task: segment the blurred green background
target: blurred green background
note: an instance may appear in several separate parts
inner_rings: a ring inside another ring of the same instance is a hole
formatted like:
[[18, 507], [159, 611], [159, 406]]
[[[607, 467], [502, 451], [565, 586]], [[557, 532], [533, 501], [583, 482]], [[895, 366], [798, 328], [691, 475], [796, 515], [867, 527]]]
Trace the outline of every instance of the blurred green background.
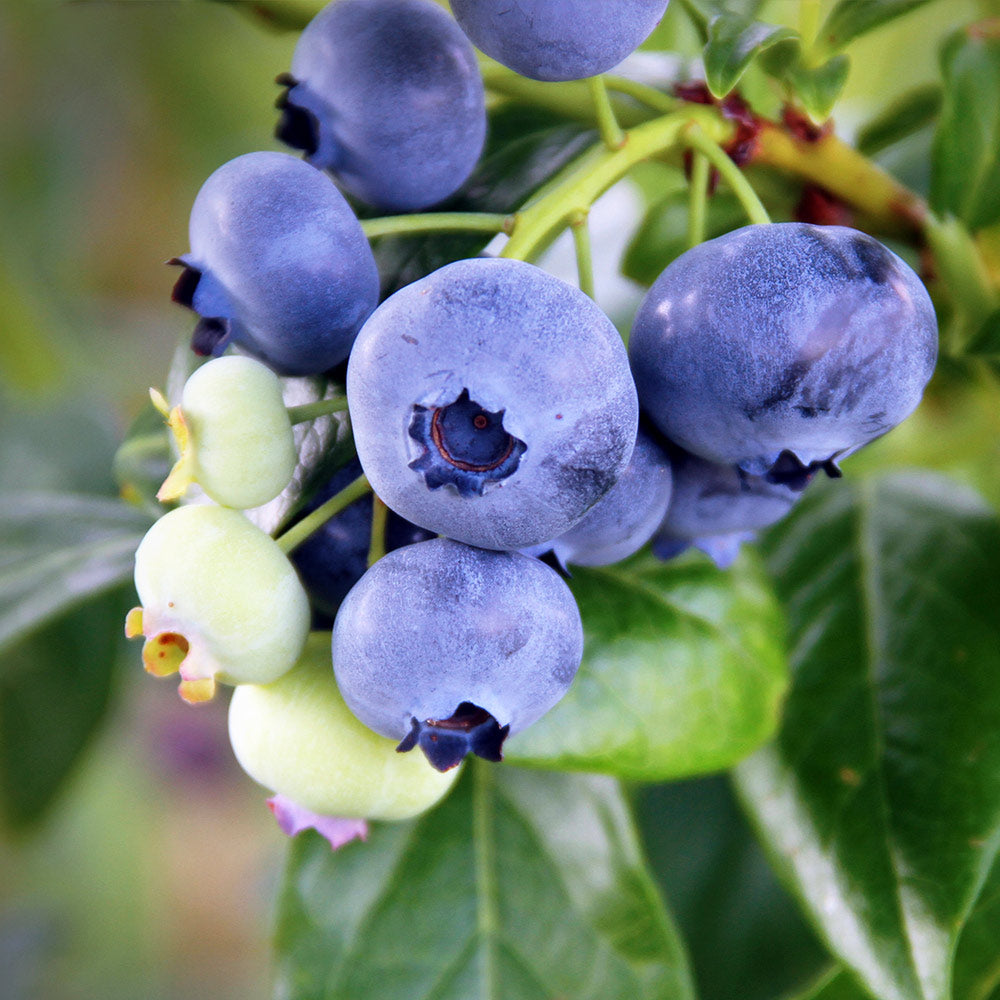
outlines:
[[[168, 301], [174, 274], [162, 262], [187, 250], [187, 216], [196, 192], [211, 171], [236, 154], [280, 147], [272, 137], [276, 75], [288, 68], [296, 36], [226, 5], [196, 0], [81, 0], [61, 3], [1, 0], [0, 22], [0, 490], [58, 490], [115, 495], [111, 458], [127, 427], [145, 403], [147, 386], [162, 385], [175, 347], [191, 330], [190, 315]], [[179, 703], [173, 684], [156, 684], [142, 676], [137, 650], [119, 641], [118, 594], [106, 635], [75, 635], [60, 654], [74, 662], [83, 646], [117, 660], [110, 709], [54, 805], [35, 824], [0, 835], [0, 999], [263, 998], [269, 994], [267, 928], [284, 845], [257, 789], [239, 771], [227, 746], [224, 702], [194, 710]], [[800, 982], [823, 963], [818, 945], [766, 868], [722, 778], [636, 792], [649, 853], [687, 934], [705, 998], [774, 996]], [[890, 462], [946, 467], [1000, 501], [1000, 419], [992, 394], [971, 390], [942, 402], [934, 393], [908, 424], [852, 461], [852, 474]], [[853, 47], [853, 70], [838, 119], [846, 135], [905, 88], [936, 78], [936, 47], [948, 28], [982, 12], [974, 0], [949, 0], [930, 5]], [[928, 133], [887, 154], [886, 161], [916, 187], [925, 183]], [[763, 17], [796, 25], [809, 14], [810, 0], [771, 0]], [[21, 667], [16, 658], [0, 666], [0, 700], [9, 695], [8, 678]], [[41, 694], [30, 710], [61, 712]], [[599, 281], [616, 263], [599, 261]]]

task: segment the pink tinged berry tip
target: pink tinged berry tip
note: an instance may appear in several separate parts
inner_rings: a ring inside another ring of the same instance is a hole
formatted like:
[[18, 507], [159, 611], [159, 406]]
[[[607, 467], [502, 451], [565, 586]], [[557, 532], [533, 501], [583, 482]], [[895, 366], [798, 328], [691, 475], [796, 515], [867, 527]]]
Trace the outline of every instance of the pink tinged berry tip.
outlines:
[[317, 814], [301, 806], [284, 796], [279, 794], [267, 800], [267, 804], [282, 831], [289, 836], [293, 836], [307, 829], [314, 829], [328, 841], [332, 850], [336, 850], [355, 839], [366, 841], [369, 827], [364, 819], [325, 816]]

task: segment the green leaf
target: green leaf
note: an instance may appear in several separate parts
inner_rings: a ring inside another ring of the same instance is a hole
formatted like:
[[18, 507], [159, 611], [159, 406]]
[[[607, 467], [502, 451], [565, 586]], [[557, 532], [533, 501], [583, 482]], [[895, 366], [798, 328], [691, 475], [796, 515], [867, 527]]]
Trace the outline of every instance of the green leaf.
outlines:
[[944, 85], [944, 102], [932, 150], [930, 203], [937, 212], [954, 214], [973, 231], [1000, 220], [1000, 100], [1000, 34], [981, 31], [974, 25], [951, 36], [942, 49], [941, 63]]
[[708, 39], [703, 55], [707, 85], [716, 98], [723, 98], [736, 86], [743, 74], [757, 55], [781, 42], [797, 39], [797, 33], [791, 29], [752, 20], [739, 15], [724, 13], [713, 18], [708, 27]]
[[736, 768], [739, 790], [764, 839], [832, 950], [880, 1000], [947, 1000], [952, 951], [965, 918], [978, 895], [1000, 844], [1000, 623], [1000, 521], [980, 498], [958, 484], [935, 474], [901, 473], [872, 481], [817, 484], [765, 543], [769, 564], [790, 619], [793, 683], [776, 741]]
[[509, 760], [537, 767], [604, 773], [639, 780], [658, 780], [702, 774], [727, 768], [757, 748], [774, 733], [787, 680], [781, 614], [766, 580], [747, 554], [729, 571], [719, 570], [705, 558], [695, 554], [665, 563], [646, 553], [619, 565], [574, 571], [570, 586], [578, 602], [586, 633], [583, 664], [566, 697], [540, 721], [507, 741]]
[[954, 994], [957, 1000], [988, 1000], [1000, 986], [1000, 858], [994, 864], [989, 877], [963, 929], [955, 956], [954, 979]]
[[278, 996], [303, 1000], [467, 1000], [534, 1000], [563, 997], [584, 1000], [689, 1000], [693, 993], [680, 940], [643, 861], [633, 824], [615, 783], [608, 778], [522, 773], [508, 766], [474, 763], [448, 798], [428, 816], [406, 824], [374, 826], [366, 843], [350, 843], [334, 854], [317, 834], [301, 835], [292, 846], [280, 904], [276, 941]]
[[874, 118], [869, 121], [859, 130], [856, 141], [857, 149], [866, 156], [872, 156], [910, 136], [932, 122], [940, 111], [943, 100], [942, 87], [936, 83], [929, 83], [909, 90], [892, 102]]
[[[29, 633], [92, 597], [112, 589], [132, 578], [134, 552], [150, 523], [149, 517], [116, 500], [70, 494], [0, 493], [0, 652], [26, 637]], [[9, 672], [11, 664], [5, 653], [0, 674]]]
[[788, 1000], [869, 1000], [869, 994], [861, 988], [856, 979], [848, 972], [837, 967], [825, 973], [806, 989]]
[[902, 16], [926, 4], [930, 0], [839, 0], [828, 16], [818, 35], [818, 41], [830, 52], [837, 52], [855, 39], [870, 31]]
[[1000, 310], [992, 313], [970, 340], [965, 349], [966, 353], [996, 357], [1000, 357]]
[[118, 656], [124, 643], [122, 620], [134, 593], [130, 587], [115, 590], [70, 611], [5, 648], [0, 673], [0, 814], [8, 826], [20, 829], [38, 821], [52, 803], [103, 718], [108, 705]]
[[[648, 285], [655, 281], [666, 266], [688, 249], [686, 232], [689, 198], [686, 189], [672, 192], [651, 206], [626, 250], [622, 263], [622, 274], [644, 285]], [[721, 191], [710, 198], [707, 204], [706, 223], [706, 239], [715, 238], [740, 226], [745, 218], [744, 211], [737, 199], [728, 192]]]
[[786, 78], [793, 90], [799, 103], [813, 121], [820, 123], [828, 119], [846, 83], [849, 70], [849, 59], [843, 55], [836, 55], [818, 67], [809, 67], [798, 61], [789, 67]]

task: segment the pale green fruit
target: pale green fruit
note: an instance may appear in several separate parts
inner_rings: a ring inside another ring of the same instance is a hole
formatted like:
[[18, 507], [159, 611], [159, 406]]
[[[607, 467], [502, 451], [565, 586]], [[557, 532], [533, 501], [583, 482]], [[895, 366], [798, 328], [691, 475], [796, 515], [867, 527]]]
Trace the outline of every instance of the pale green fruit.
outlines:
[[277, 679], [294, 665], [304, 645], [310, 625], [309, 601], [294, 569], [275, 541], [235, 510], [213, 505], [190, 505], [168, 512], [151, 527], [136, 551], [135, 583], [142, 607], [131, 612], [125, 626], [127, 635], [147, 637], [142, 657], [149, 672], [162, 675], [180, 671], [183, 697], [194, 702], [212, 696], [215, 678], [226, 683], [266, 683]]
[[300, 663], [280, 680], [267, 685], [243, 685], [234, 692], [230, 705], [229, 734], [236, 757], [246, 772], [263, 786], [320, 815], [399, 821], [417, 815], [434, 805], [454, 783], [460, 767], [440, 774], [421, 755], [397, 753], [396, 742], [374, 733], [355, 718], [339, 695], [331, 665], [329, 633], [311, 635]]
[[211, 360], [194, 372], [185, 384], [179, 409], [167, 414], [181, 451], [181, 459], [157, 496], [164, 500], [180, 497], [192, 480], [198, 483], [209, 497], [221, 505], [244, 510], [261, 505], [275, 498], [289, 483], [298, 459], [288, 412], [283, 400], [280, 382], [274, 372], [254, 359], [242, 356], [228, 356]]

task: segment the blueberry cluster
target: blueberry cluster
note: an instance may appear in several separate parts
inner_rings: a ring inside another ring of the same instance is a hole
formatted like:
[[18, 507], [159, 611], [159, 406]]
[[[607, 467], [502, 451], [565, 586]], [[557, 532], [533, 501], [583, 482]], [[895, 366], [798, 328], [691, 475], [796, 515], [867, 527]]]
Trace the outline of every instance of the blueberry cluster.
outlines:
[[[666, 268], [637, 313], [628, 351], [613, 324], [584, 292], [521, 260], [485, 257], [454, 261], [381, 301], [375, 259], [347, 196], [382, 211], [412, 211], [435, 205], [464, 183], [480, 155], [486, 128], [483, 88], [471, 42], [519, 72], [540, 80], [576, 79], [605, 71], [638, 45], [662, 14], [667, 1], [453, 0], [454, 19], [430, 0], [334, 0], [305, 28], [286, 76], [277, 135], [306, 154], [250, 153], [218, 168], [197, 195], [174, 298], [199, 314], [192, 347], [210, 359], [192, 375], [174, 409], [158, 396], [181, 455], [159, 496], [173, 501], [198, 484], [209, 503], [181, 505], [156, 523], [135, 556], [140, 606], [129, 615], [127, 632], [145, 638], [143, 661], [154, 674], [180, 673], [182, 696], [193, 702], [211, 696], [216, 680], [238, 685], [230, 717], [233, 747], [248, 773], [298, 805], [319, 814], [395, 817], [417, 813], [441, 796], [467, 753], [498, 762], [506, 738], [536, 721], [566, 693], [583, 656], [583, 626], [564, 576], [568, 567], [620, 562], [648, 543], [664, 559], [697, 544], [725, 565], [744, 536], [782, 517], [818, 469], [839, 476], [838, 461], [892, 427], [915, 408], [935, 362], [936, 326], [928, 295], [913, 272], [883, 245], [855, 230], [794, 224], [752, 225], [696, 247]], [[298, 459], [278, 377], [328, 374], [346, 361], [346, 405], [357, 455], [301, 511], [306, 535], [269, 537], [240, 512], [270, 501], [288, 486]], [[395, 753], [418, 747], [431, 765], [405, 765]]]

